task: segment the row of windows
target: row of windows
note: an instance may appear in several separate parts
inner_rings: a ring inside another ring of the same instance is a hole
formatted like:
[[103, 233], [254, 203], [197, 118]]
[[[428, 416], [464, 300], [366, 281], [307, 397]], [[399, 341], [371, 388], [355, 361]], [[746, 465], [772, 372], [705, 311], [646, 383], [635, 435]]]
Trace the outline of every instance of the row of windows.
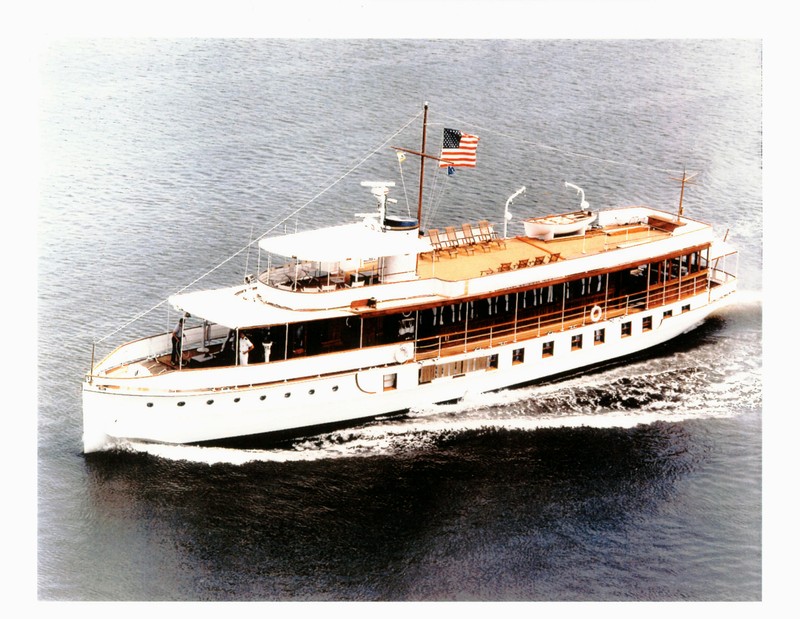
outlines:
[[[594, 331], [593, 341], [594, 345], [600, 345], [606, 342], [606, 328], [599, 328]], [[583, 349], [583, 334], [576, 334], [571, 337], [571, 350], [575, 351]], [[547, 341], [542, 344], [542, 358], [554, 356], [554, 341]], [[523, 362], [525, 349], [520, 347], [512, 352], [512, 362], [515, 364]], [[629, 337], [632, 333], [632, 321], [626, 321], [621, 324], [621, 337]], [[647, 316], [642, 318], [642, 331], [647, 331], [652, 330], [652, 316]], [[663, 318], [666, 319], [672, 316], [672, 310], [663, 311]], [[681, 308], [683, 312], [690, 310], [690, 305], [686, 305]]]
[[[456, 376], [480, 369], [498, 368], [498, 356], [495, 355], [426, 366], [420, 368], [419, 383], [423, 384], [431, 382], [433, 379], [448, 376]], [[520, 347], [512, 351], [512, 365], [524, 363], [525, 359], [525, 347]], [[599, 328], [594, 331], [593, 342], [595, 346], [604, 344], [606, 340], [606, 328]], [[582, 350], [584, 343], [583, 334], [576, 334], [571, 337], [571, 351]], [[552, 357], [554, 353], [554, 340], [542, 342], [542, 358]], [[626, 337], [632, 335], [632, 320], [621, 323], [621, 336]], [[384, 389], [394, 388], [396, 384], [396, 374], [385, 375]], [[647, 316], [642, 318], [642, 332], [652, 330], [652, 316]], [[663, 319], [672, 317], [672, 310], [663, 311]], [[690, 311], [690, 305], [682, 306], [682, 312]]]

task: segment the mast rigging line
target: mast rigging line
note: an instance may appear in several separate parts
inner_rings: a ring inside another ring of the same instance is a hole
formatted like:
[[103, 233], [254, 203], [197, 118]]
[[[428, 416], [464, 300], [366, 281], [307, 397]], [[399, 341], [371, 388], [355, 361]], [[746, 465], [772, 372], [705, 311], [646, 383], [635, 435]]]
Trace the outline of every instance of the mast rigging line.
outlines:
[[512, 135], [477, 125], [468, 121], [448, 116], [443, 116], [444, 118], [463, 125], [474, 127], [482, 132], [487, 132], [514, 140], [535, 147], [576, 157], [622, 166], [631, 167], [669, 173], [683, 173], [685, 170], [672, 169], [627, 162], [622, 162], [577, 152], [569, 151], [541, 143], [528, 140], [519, 137], [519, 135]]
[[[378, 152], [388, 145], [395, 137], [401, 133], [421, 115], [421, 110], [379, 145], [359, 160], [345, 172], [330, 182], [303, 204], [292, 211], [259, 236], [215, 266], [181, 288], [173, 294], [180, 294], [217, 270], [248, 249], [282, 224], [298, 214], [313, 202], [357, 169]], [[135, 316], [117, 328], [98, 339], [94, 340], [94, 344], [101, 343], [138, 320], [159, 308], [167, 302], [167, 297], [155, 305]]]

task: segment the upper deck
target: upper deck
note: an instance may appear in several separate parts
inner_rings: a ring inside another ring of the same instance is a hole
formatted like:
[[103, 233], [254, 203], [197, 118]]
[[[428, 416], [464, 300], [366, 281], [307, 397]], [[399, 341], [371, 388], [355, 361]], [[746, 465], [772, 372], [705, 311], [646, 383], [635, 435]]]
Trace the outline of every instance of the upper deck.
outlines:
[[665, 239], [672, 236], [672, 232], [664, 229], [663, 221], [653, 221], [643, 223], [615, 223], [588, 231], [583, 235], [557, 237], [551, 240], [543, 240], [521, 236], [478, 243], [472, 246], [463, 240], [463, 234], [456, 235], [460, 242], [436, 252], [432, 251], [420, 255], [416, 273], [421, 279], [436, 278], [447, 281], [465, 280], [522, 268], [533, 268], [554, 262], [590, 257], [618, 249]]
[[373, 227], [362, 229], [354, 225], [278, 237], [260, 242], [263, 250], [279, 249], [290, 258], [267, 260], [268, 267], [248, 284], [224, 289], [181, 294], [169, 299], [176, 308], [209, 321], [235, 328], [335, 317], [490, 294], [543, 282], [561, 280], [594, 271], [611, 270], [627, 264], [642, 264], [655, 257], [711, 243], [713, 237], [710, 225], [644, 207], [629, 207], [599, 212], [596, 225], [582, 234], [544, 240], [526, 237], [500, 238], [491, 230], [471, 225], [472, 235], [465, 229], [458, 229], [449, 242], [446, 235], [418, 237], [417, 230], [387, 233]]

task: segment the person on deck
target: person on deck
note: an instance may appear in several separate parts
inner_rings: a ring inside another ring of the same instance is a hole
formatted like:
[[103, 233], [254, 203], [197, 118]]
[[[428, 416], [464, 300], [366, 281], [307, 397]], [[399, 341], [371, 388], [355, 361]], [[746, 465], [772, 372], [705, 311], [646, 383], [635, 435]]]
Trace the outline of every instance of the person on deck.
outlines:
[[185, 319], [182, 315], [172, 333], [172, 344], [171, 363], [174, 367], [178, 365], [182, 354], [182, 343], [184, 324]]
[[254, 347], [252, 343], [247, 337], [244, 332], [240, 332], [239, 337], [239, 365], [248, 365], [249, 354], [253, 349]]

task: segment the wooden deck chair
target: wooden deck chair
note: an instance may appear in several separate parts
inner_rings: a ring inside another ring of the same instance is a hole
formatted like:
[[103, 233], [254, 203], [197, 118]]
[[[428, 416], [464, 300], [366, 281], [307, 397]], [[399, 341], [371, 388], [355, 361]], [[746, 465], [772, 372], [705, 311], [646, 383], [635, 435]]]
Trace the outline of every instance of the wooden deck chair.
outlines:
[[517, 269], [526, 268], [529, 266], [529, 259], [522, 259], [517, 262], [516, 267]]
[[479, 247], [485, 252], [490, 250], [487, 243], [478, 240], [473, 233], [472, 225], [469, 223], [462, 223], [462, 231], [464, 236], [465, 242], [473, 247]]
[[438, 229], [430, 229], [428, 233], [432, 247], [434, 251], [434, 257], [438, 256], [439, 253], [444, 250], [452, 257], [457, 254], [457, 247], [452, 247], [449, 242], [443, 242], [440, 238]]
[[498, 234], [494, 232], [489, 222], [484, 220], [484, 221], [479, 222], [481, 233], [481, 237], [486, 239], [486, 242], [491, 242], [496, 243], [500, 247], [506, 248], [506, 244], [504, 239], [500, 238]]
[[484, 220], [478, 223], [479, 232], [476, 238], [479, 242], [488, 243], [492, 241], [492, 235], [489, 222]]
[[533, 266], [541, 265], [544, 264], [544, 260], [545, 256], [544, 255], [540, 255], [535, 257]]
[[512, 263], [508, 262], [504, 263], [501, 263], [498, 269], [498, 272], [502, 272], [511, 271], [512, 269]]
[[550, 257], [550, 262], [555, 262], [559, 260], [560, 260], [561, 254], [559, 253], [552, 253]]
[[474, 254], [474, 247], [467, 243], [465, 239], [459, 239], [456, 232], [455, 228], [451, 226], [445, 228], [445, 232], [447, 236], [448, 242], [452, 245], [456, 247], [456, 249], [463, 248], [468, 255]]

